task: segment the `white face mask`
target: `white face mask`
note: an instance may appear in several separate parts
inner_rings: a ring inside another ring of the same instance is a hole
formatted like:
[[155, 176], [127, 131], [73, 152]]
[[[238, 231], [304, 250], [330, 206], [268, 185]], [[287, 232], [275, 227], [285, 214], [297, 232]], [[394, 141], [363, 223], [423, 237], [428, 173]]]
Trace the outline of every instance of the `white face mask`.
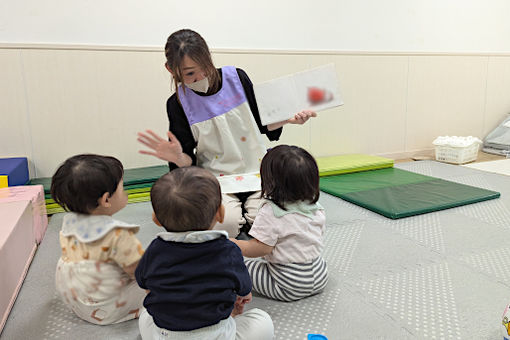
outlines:
[[207, 77], [204, 78], [204, 79], [188, 84], [185, 83], [186, 87], [194, 91], [205, 93], [207, 93], [207, 92], [209, 88], [209, 82]]

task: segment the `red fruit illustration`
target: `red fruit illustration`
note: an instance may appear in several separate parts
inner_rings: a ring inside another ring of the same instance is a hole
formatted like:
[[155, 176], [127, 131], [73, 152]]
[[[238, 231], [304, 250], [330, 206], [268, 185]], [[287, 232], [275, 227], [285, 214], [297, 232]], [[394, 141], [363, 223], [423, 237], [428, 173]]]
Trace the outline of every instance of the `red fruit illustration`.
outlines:
[[309, 87], [308, 90], [308, 99], [310, 103], [315, 104], [322, 102], [325, 98], [326, 93], [325, 90], [315, 87]]
[[333, 94], [328, 91], [324, 89], [317, 87], [309, 87], [308, 90], [308, 101], [309, 101], [311, 105], [317, 105], [326, 102], [331, 101], [333, 98]]

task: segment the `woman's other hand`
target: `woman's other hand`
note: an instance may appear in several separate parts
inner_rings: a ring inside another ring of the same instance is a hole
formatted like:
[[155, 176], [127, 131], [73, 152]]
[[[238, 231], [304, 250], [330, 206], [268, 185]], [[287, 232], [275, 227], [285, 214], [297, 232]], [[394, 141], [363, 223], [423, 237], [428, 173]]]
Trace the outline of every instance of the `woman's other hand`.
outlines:
[[140, 150], [139, 152], [147, 155], [151, 155], [163, 160], [174, 163], [179, 166], [186, 166], [191, 165], [191, 158], [182, 152], [182, 147], [179, 141], [172, 132], [167, 131], [168, 140], [165, 139], [159, 136], [151, 130], [147, 130], [144, 132], [139, 132], [137, 140], [152, 150]]

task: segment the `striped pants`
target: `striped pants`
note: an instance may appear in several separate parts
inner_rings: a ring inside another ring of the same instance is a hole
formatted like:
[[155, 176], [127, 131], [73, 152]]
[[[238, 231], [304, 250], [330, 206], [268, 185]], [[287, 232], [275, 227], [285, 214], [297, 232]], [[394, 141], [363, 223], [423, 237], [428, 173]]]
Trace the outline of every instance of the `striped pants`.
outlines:
[[295, 301], [321, 292], [326, 286], [328, 279], [327, 268], [325, 260], [321, 256], [308, 263], [273, 264], [261, 259], [245, 259], [246, 266], [252, 279], [253, 290], [260, 294], [273, 299], [284, 301]]

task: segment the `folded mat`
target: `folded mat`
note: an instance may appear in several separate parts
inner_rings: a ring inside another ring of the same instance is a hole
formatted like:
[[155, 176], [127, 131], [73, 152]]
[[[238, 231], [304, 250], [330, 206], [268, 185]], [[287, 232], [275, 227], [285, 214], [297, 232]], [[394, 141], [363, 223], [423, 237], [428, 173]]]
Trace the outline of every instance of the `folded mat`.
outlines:
[[[125, 169], [124, 172], [124, 187], [127, 191], [127, 189], [144, 187], [148, 186], [151, 187], [154, 182], [160, 177], [165, 174], [168, 173], [169, 169], [167, 165], [158, 165], [160, 166], [155, 166], [139, 168]], [[42, 178], [34, 178], [30, 180], [29, 184], [35, 185], [38, 184], [43, 185], [45, 194], [50, 194], [51, 182], [51, 177], [44, 177]], [[51, 196], [46, 196], [47, 199]]]
[[316, 158], [319, 169], [320, 176], [327, 176], [371, 170], [393, 167], [394, 160], [376, 156], [357, 154], [348, 154], [346, 155], [342, 155]]
[[493, 191], [453, 182], [394, 168], [381, 169], [334, 176], [322, 177], [320, 181], [320, 190], [333, 195], [382, 215], [391, 219], [395, 219], [417, 215], [487, 200], [498, 198], [500, 193]]
[[[150, 195], [151, 188], [153, 183], [148, 183], [143, 186], [144, 187], [140, 187], [132, 186], [124, 187], [124, 191], [128, 194], [128, 198], [132, 196], [132, 194], [149, 193]], [[56, 203], [51, 196], [51, 194], [45, 194], [45, 203], [48, 204]]]
[[165, 174], [169, 172], [168, 165], [158, 165], [160, 166], [155, 166], [139, 168], [126, 169], [124, 172], [124, 187], [128, 186], [146, 183], [154, 183], [158, 179]]
[[[150, 190], [149, 192], [139, 193], [129, 194], [128, 197], [128, 203], [132, 203], [145, 202], [150, 201]], [[59, 205], [54, 201], [51, 199], [47, 199], [46, 202], [46, 210], [48, 215], [51, 215], [57, 213], [64, 212], [65, 210]]]
[[[150, 200], [150, 191], [153, 184], [158, 178], [167, 173], [169, 170], [167, 165], [163, 165], [159, 166], [156, 166], [140, 168], [126, 169], [124, 171], [124, 189], [128, 195], [128, 203], [146, 202]], [[44, 178], [34, 178], [28, 183], [33, 185], [38, 184], [43, 185], [45, 194], [45, 199], [47, 214], [50, 215], [55, 213], [64, 212], [64, 209], [57, 204], [51, 197], [50, 191], [51, 187], [51, 178], [48, 177]]]

